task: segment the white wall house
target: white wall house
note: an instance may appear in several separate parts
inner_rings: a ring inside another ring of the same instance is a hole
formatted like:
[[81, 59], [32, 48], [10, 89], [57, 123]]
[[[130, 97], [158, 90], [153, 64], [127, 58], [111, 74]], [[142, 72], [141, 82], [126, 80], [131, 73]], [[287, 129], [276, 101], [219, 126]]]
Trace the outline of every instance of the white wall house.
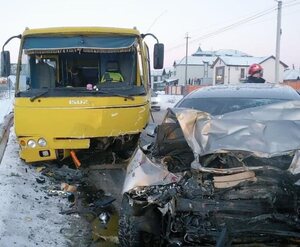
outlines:
[[[212, 65], [216, 57], [208, 57], [192, 56], [188, 56], [187, 63], [187, 84], [196, 85], [208, 84], [212, 84], [213, 74]], [[178, 78], [178, 85], [185, 85], [185, 75], [186, 63], [186, 59], [185, 57], [179, 61], [180, 62], [174, 63], [174, 77]]]
[[219, 56], [240, 57], [244, 57], [244, 56], [248, 57], [249, 55], [240, 51], [231, 49], [224, 49], [216, 51], [202, 51], [200, 46], [197, 51], [193, 54], [187, 58], [187, 66], [186, 65], [186, 57], [185, 57], [178, 61], [174, 63], [174, 77], [178, 78], [179, 82], [179, 85], [185, 85], [185, 72], [186, 66], [187, 68], [187, 84], [196, 85], [213, 85], [213, 78], [214, 72], [212, 66], [215, 61]]
[[[243, 82], [247, 79], [248, 73], [248, 69], [250, 65], [255, 63], [259, 64], [263, 67], [264, 71], [263, 78], [268, 82], [275, 82], [275, 56], [263, 57], [237, 57], [223, 56], [219, 56], [215, 61], [212, 66], [213, 72], [213, 84], [234, 84], [238, 83]], [[282, 82], [283, 80], [283, 75], [284, 71], [288, 66], [282, 62], [280, 62], [279, 71], [279, 81]]]
[[151, 81], [154, 82], [158, 82], [163, 80], [163, 69], [159, 69], [161, 70], [152, 70], [151, 73]]
[[156, 83], [160, 83], [164, 82], [164, 80], [168, 78], [168, 73], [167, 75], [165, 69], [160, 69], [158, 70], [152, 70], [151, 73], [151, 86], [152, 90], [154, 88], [154, 84]]
[[292, 69], [288, 69], [284, 71], [283, 78], [284, 81], [296, 81], [300, 80], [300, 70]]

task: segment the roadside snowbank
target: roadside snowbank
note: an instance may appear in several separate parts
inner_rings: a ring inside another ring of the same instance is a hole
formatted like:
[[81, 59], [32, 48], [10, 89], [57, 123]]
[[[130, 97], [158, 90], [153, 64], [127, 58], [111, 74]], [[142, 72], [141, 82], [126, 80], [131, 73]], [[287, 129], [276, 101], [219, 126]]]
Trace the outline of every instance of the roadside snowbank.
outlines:
[[36, 172], [34, 167], [29, 166], [19, 159], [18, 154], [18, 146], [15, 135], [13, 130], [11, 129], [8, 145], [0, 166], [0, 247], [21, 246], [50, 246], [73, 246], [65, 235], [66, 230], [70, 229], [70, 219], [74, 216], [68, 216], [60, 214], [61, 208], [66, 208], [68, 204], [67, 199], [59, 197], [49, 197], [46, 192], [48, 187], [53, 185], [46, 176], [45, 178], [46, 182], [42, 184], [36, 182], [36, 178], [40, 176], [40, 173]]

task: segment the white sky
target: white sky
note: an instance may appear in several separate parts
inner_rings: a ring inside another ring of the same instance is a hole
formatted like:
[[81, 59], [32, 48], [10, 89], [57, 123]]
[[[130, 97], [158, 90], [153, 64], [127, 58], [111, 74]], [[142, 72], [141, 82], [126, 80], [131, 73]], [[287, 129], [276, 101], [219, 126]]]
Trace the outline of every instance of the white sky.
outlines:
[[[165, 44], [165, 67], [172, 66], [174, 60], [178, 60], [185, 56], [185, 36], [187, 31], [191, 37], [189, 45], [189, 55], [195, 52], [200, 43], [203, 50], [234, 49], [240, 50], [254, 56], [262, 56], [275, 55], [276, 21], [276, 10], [257, 19], [215, 36], [205, 39], [198, 39], [203, 35], [207, 34], [263, 11], [277, 6], [277, 2], [273, 0], [157, 0], [35, 0], [10, 0], [1, 2], [1, 15], [0, 42], [1, 46], [10, 36], [22, 33], [25, 27], [33, 28], [40, 27], [67, 26], [90, 26], [137, 27], [141, 33], [151, 32], [155, 34], [161, 42]], [[288, 6], [283, 8], [282, 17], [281, 60], [290, 66], [295, 63], [296, 68], [300, 68], [300, 26], [300, 0], [283, 0], [283, 4]], [[6, 47], [11, 51], [14, 62], [17, 52], [19, 42], [16, 40]], [[154, 42], [149, 36], [147, 42], [151, 47]]]

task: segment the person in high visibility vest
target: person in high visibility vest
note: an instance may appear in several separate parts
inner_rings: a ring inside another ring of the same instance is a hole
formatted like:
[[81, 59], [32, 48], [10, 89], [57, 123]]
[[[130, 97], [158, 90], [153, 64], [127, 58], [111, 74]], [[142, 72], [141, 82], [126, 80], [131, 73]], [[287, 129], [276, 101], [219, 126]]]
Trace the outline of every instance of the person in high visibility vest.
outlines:
[[106, 71], [102, 77], [100, 82], [102, 83], [107, 82], [124, 82], [124, 79], [122, 75], [119, 70], [119, 67], [117, 62], [108, 62], [107, 65]]

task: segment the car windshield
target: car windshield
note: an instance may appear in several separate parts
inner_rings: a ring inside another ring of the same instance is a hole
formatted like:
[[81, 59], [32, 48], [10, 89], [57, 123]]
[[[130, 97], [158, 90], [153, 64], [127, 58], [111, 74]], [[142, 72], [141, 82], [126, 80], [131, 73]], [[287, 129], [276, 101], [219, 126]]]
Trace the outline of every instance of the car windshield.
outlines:
[[273, 99], [251, 98], [187, 98], [177, 104], [176, 107], [190, 108], [199, 110], [207, 112], [213, 115], [219, 115], [248, 108], [256, 107], [264, 105], [282, 102], [287, 101], [286, 99]]

